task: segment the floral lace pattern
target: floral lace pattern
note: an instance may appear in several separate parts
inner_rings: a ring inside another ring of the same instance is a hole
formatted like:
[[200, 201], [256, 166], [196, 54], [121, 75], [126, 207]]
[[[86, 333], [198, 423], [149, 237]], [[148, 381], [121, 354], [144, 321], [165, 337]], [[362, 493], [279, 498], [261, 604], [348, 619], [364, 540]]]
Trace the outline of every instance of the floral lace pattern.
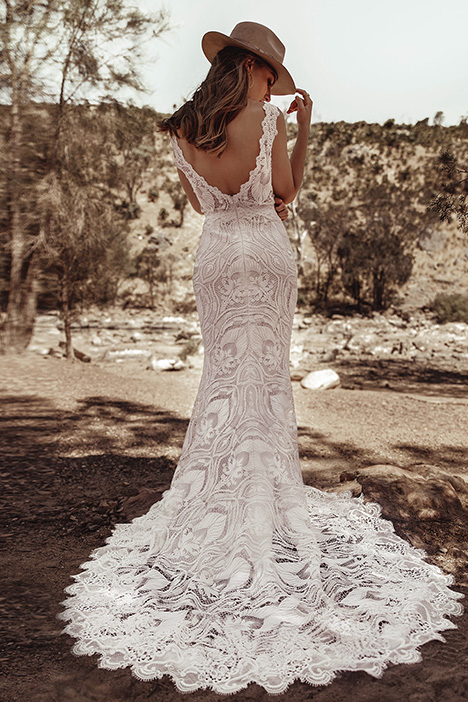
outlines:
[[379, 507], [345, 495], [329, 494], [304, 486], [299, 463], [296, 424], [289, 370], [289, 349], [297, 289], [295, 262], [286, 232], [274, 209], [271, 181], [271, 150], [276, 132], [277, 108], [266, 103], [257, 164], [238, 193], [232, 197], [207, 184], [187, 162], [174, 139], [175, 164], [188, 176], [206, 215], [193, 278], [205, 349], [204, 367], [197, 399], [171, 486], [147, 513], [128, 524], [119, 524], [105, 545], [94, 551], [70, 587], [61, 618], [68, 622], [64, 631], [77, 639], [74, 654], [100, 655], [100, 667], [115, 669], [129, 666], [138, 679], [154, 679], [168, 674], [183, 693], [206, 687], [221, 693], [233, 693], [254, 681], [271, 693], [282, 693], [296, 678], [318, 686], [329, 682], [341, 670], [363, 670], [378, 677], [389, 663], [411, 663], [420, 659], [419, 646], [432, 639], [442, 639], [441, 631], [456, 627], [447, 617], [461, 613], [460, 595], [449, 588], [452, 578], [424, 560], [424, 555], [394, 534], [391, 523], [381, 518]]

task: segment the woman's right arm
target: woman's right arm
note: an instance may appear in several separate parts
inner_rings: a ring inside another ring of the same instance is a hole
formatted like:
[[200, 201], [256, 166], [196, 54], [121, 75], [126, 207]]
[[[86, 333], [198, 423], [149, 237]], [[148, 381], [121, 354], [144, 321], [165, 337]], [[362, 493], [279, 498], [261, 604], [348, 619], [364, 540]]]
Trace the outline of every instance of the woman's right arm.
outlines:
[[287, 204], [293, 201], [300, 187], [303, 177], [313, 103], [310, 97], [304, 90], [298, 90], [302, 97], [295, 97], [288, 110], [288, 114], [297, 110], [297, 117], [298, 131], [295, 145], [290, 157], [288, 155], [286, 125], [282, 114], [278, 115], [277, 126], [278, 132], [273, 145], [272, 154], [272, 184], [275, 195], [279, 197]]
[[188, 198], [190, 203], [195, 210], [198, 214], [203, 214], [200, 203], [186, 175], [179, 169], [177, 169], [178, 175], [182, 186]]

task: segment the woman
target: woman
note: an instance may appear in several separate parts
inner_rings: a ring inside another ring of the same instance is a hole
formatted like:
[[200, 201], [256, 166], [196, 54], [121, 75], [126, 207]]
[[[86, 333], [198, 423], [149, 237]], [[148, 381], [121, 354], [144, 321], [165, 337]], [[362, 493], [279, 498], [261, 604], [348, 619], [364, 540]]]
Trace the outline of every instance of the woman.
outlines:
[[[281, 218], [301, 185], [312, 105], [305, 90], [296, 90], [292, 78], [282, 64], [285, 49], [277, 37], [264, 26], [247, 22], [237, 25], [229, 37], [212, 31], [203, 38], [203, 49], [213, 66], [193, 98], [160, 126], [171, 135], [179, 177], [194, 208], [206, 215], [193, 278], [205, 349], [203, 376], [179, 463], [168, 491], [144, 516], [117, 527], [105, 546], [96, 550], [70, 588], [63, 618], [69, 621], [65, 631], [78, 639], [75, 654], [100, 654], [102, 668], [130, 667], [137, 677], [150, 680], [168, 673], [182, 692], [209, 687], [220, 693], [232, 693], [255, 681], [271, 693], [281, 693], [296, 678], [318, 686], [330, 682], [340, 670], [363, 670], [378, 677], [389, 663], [418, 661], [418, 647], [454, 625], [445, 617], [461, 613], [458, 594], [449, 589], [451, 578], [423, 560], [423, 555], [394, 534], [391, 524], [379, 517], [379, 507], [348, 496], [324, 493], [302, 484], [288, 358], [296, 294], [295, 260]], [[284, 117], [270, 102], [270, 94], [298, 93], [288, 111], [297, 113], [298, 133], [292, 155], [288, 158]]]

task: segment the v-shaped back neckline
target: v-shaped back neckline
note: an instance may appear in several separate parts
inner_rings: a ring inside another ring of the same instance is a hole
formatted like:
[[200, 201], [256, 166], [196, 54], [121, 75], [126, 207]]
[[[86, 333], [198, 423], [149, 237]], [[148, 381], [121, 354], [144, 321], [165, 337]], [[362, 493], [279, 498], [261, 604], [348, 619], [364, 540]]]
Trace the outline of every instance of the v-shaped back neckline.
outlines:
[[269, 103], [263, 102], [262, 105], [264, 111], [264, 115], [261, 123], [262, 133], [259, 140], [259, 151], [257, 155], [255, 165], [249, 172], [247, 180], [241, 184], [239, 191], [233, 194], [229, 194], [222, 191], [218, 187], [207, 182], [204, 176], [199, 173], [195, 169], [186, 159], [176, 137], [172, 135], [171, 139], [175, 149], [188, 168], [196, 178], [200, 179], [207, 188], [215, 191], [223, 197], [232, 198], [240, 197], [244, 189], [248, 187], [254, 175], [259, 167], [266, 137], [266, 125], [268, 117], [268, 109]]

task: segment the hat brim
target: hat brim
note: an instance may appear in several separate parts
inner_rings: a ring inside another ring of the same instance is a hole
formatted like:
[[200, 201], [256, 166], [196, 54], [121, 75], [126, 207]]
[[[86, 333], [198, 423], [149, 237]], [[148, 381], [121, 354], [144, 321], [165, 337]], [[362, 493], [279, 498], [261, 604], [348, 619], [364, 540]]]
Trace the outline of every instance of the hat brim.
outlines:
[[287, 95], [296, 93], [296, 87], [292, 77], [283, 64], [265, 53], [252, 49], [248, 44], [234, 39], [219, 32], [212, 31], [205, 34], [202, 39], [202, 49], [207, 59], [211, 63], [218, 52], [222, 49], [228, 46], [233, 46], [245, 49], [254, 54], [259, 56], [275, 70], [278, 77], [271, 89], [271, 94], [276, 95]]

